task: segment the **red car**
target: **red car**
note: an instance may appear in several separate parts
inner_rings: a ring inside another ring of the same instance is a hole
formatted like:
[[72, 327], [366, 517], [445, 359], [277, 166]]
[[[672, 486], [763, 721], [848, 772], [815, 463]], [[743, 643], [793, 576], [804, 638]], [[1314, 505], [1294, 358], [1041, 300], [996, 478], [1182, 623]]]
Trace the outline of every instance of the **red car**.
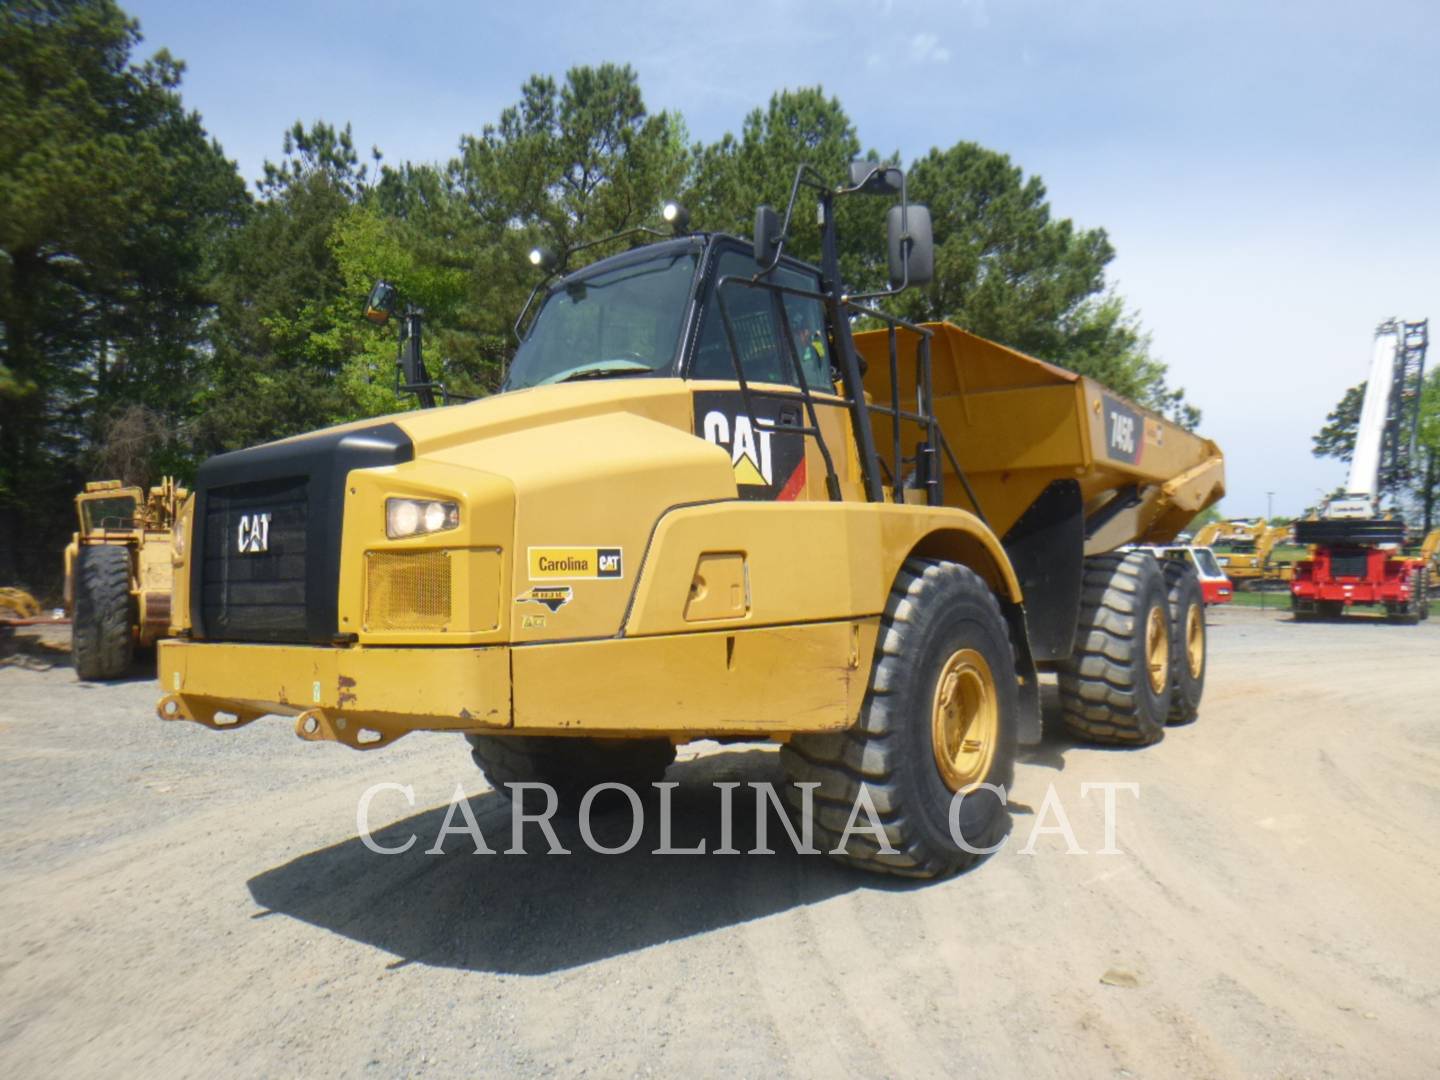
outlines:
[[1173, 559], [1189, 563], [1196, 571], [1200, 584], [1204, 601], [1207, 606], [1232, 602], [1234, 589], [1231, 581], [1226, 575], [1209, 547], [1196, 547], [1184, 545], [1134, 545], [1132, 549], [1148, 551], [1158, 559]]

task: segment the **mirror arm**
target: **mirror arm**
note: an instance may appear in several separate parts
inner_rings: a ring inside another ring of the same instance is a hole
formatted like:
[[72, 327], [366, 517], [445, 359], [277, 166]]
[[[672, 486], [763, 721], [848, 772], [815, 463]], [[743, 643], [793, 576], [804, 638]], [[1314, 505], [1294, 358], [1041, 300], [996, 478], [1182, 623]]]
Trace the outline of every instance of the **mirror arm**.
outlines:
[[526, 301], [512, 328], [513, 333], [518, 344], [523, 342], [524, 336], [521, 332], [521, 328], [532, 305], [536, 296], [556, 275], [554, 270], [537, 281], [530, 291]]
[[[901, 245], [903, 272], [902, 282], [898, 286], [887, 290], [841, 297], [845, 303], [875, 300], [897, 295], [909, 288], [910, 255], [913, 249], [913, 240], [909, 234], [907, 180], [905, 170], [898, 170], [900, 174], [901, 238]], [[862, 184], [838, 193], [849, 194], [857, 192], [865, 185], [863, 181]], [[866, 178], [866, 182], [878, 169], [891, 167], [880, 164]]]
[[415, 393], [423, 408], [434, 408], [436, 404], [434, 393], [436, 385], [432, 382], [424, 364], [422, 350], [422, 311], [412, 304], [407, 304], [402, 315], [400, 345], [401, 354], [399, 368], [405, 380], [399, 390]]
[[909, 255], [913, 245], [907, 233], [901, 239], [904, 274], [902, 282], [897, 286], [887, 290], [851, 295], [845, 295], [841, 297], [842, 302], [848, 304], [884, 298], [900, 294], [909, 287]]
[[[802, 163], [797, 168], [788, 199], [785, 214], [776, 246], [776, 251], [767, 265], [756, 273], [753, 280], [758, 280], [772, 272], [777, 266], [783, 254], [799, 189], [803, 186], [826, 192], [830, 190], [823, 182], [818, 172], [807, 163]], [[813, 179], [807, 178], [807, 173], [815, 175]]]

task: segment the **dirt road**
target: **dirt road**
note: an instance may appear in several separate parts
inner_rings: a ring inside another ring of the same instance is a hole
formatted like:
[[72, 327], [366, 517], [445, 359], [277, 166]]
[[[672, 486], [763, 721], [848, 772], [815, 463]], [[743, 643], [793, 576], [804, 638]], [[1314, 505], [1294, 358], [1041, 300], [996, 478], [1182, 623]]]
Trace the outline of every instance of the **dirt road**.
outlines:
[[[463, 836], [428, 856], [456, 783], [463, 784], [484, 835], [498, 851], [510, 845], [508, 805], [485, 786], [457, 737], [416, 735], [373, 755], [296, 740], [287, 723], [267, 720], [225, 735], [153, 719], [154, 684], [86, 685], [32, 653], [0, 669], [0, 1076], [238, 1073], [275, 1076], [674, 1075], [1425, 1077], [1440, 1068], [1440, 619], [1419, 627], [1298, 625], [1272, 612], [1225, 610], [1214, 617], [1209, 688], [1201, 721], [1138, 753], [1087, 749], [1052, 734], [1019, 767], [1008, 846], [969, 875], [931, 885], [894, 885], [808, 856], [654, 856], [655, 824], [633, 855], [599, 857], [562, 827], [571, 855], [477, 855]], [[676, 764], [675, 845], [718, 841], [719, 780], [780, 780], [771, 751], [710, 747]], [[1064, 835], [1043, 832], [1022, 855], [1051, 784], [1086, 852], [1104, 846], [1103, 798], [1085, 782], [1137, 783], [1116, 795], [1116, 855], [1068, 854]], [[376, 856], [356, 836], [357, 799], [383, 780], [413, 787], [415, 808], [395, 789], [377, 793], [370, 811], [379, 844], [420, 838], [405, 855]], [[608, 814], [595, 830], [607, 844], [623, 842], [629, 814]], [[754, 815], [738, 801], [737, 846], [754, 836]]]

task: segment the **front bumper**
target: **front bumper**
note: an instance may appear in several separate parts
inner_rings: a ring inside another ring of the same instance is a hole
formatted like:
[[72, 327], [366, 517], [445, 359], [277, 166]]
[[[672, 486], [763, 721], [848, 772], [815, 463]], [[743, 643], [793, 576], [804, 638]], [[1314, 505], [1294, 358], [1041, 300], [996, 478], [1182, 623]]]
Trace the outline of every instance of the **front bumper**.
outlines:
[[544, 644], [487, 647], [270, 645], [166, 640], [158, 646], [159, 716], [226, 731], [270, 714], [294, 716], [297, 736], [312, 741], [337, 741], [359, 749], [376, 749], [413, 730], [689, 739], [715, 735], [772, 736], [843, 729], [854, 723], [866, 690], [880, 620], [870, 617], [799, 625]]
[[208, 643], [165, 640], [158, 645], [158, 675], [164, 694], [156, 709], [163, 720], [190, 720], [217, 729], [229, 729], [271, 714], [296, 716], [296, 734], [308, 740], [334, 740], [359, 748], [379, 747], [412, 730], [479, 730], [511, 724], [509, 648], [328, 647]]

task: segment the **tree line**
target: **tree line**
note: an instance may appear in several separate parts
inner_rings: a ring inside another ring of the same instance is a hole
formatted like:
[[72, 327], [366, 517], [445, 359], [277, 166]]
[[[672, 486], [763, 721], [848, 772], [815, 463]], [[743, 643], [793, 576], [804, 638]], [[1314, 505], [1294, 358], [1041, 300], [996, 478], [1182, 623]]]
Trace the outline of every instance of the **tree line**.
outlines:
[[[452, 391], [480, 396], [496, 389], [515, 344], [511, 326], [536, 278], [524, 254], [538, 243], [561, 250], [655, 220], [665, 198], [679, 197], [697, 228], [747, 233], [757, 204], [784, 205], [795, 166], [802, 161], [839, 180], [853, 158], [897, 160], [865, 145], [840, 102], [819, 87], [779, 90], [714, 143], [692, 141], [678, 111], [651, 109], [630, 66], [611, 63], [529, 78], [512, 104], [474, 134], [461, 134], [450, 161], [392, 163], [355, 145], [349, 125], [295, 122], [252, 190], [179, 91], [184, 65], [163, 49], [144, 60], [139, 25], [111, 0], [10, 0], [0, 10], [0, 579], [52, 585], [76, 489], [91, 477], [150, 483], [166, 472], [185, 477], [213, 453], [410, 406], [394, 394], [394, 339], [357, 318], [368, 286], [383, 275], [426, 312], [428, 362]], [[910, 197], [931, 207], [937, 245], [934, 283], [894, 301], [907, 318], [951, 320], [975, 332], [1095, 377], [1122, 393], [1193, 426], [1199, 415], [1173, 385], [1134, 314], [1106, 280], [1115, 249], [1102, 228], [1082, 228], [1052, 212], [1043, 182], [994, 150], [961, 140], [908, 163]], [[883, 286], [883, 208], [866, 199], [842, 205], [842, 269], [851, 290]], [[816, 237], [802, 228], [795, 253], [815, 257]]]

